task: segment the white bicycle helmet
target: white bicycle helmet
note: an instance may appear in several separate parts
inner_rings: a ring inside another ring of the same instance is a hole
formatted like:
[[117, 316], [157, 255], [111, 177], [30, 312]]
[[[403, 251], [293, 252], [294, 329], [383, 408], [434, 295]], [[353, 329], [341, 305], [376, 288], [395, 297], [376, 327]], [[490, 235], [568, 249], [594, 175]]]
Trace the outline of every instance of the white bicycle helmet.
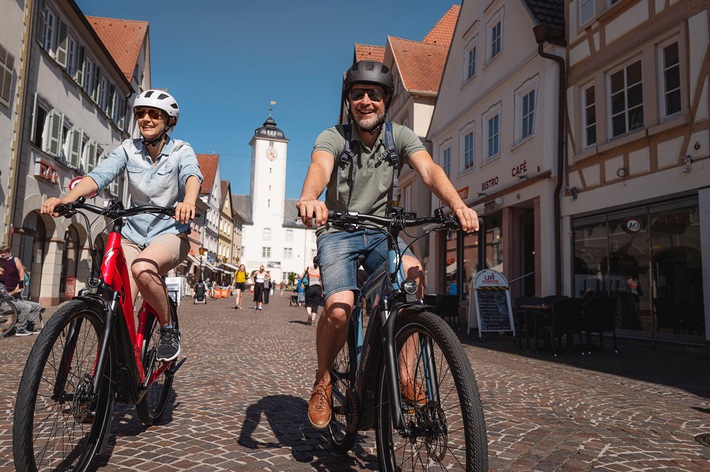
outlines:
[[134, 111], [138, 107], [150, 107], [159, 109], [165, 112], [170, 117], [174, 119], [171, 126], [176, 126], [179, 116], [179, 107], [177, 102], [172, 95], [162, 90], [153, 89], [149, 89], [140, 93], [136, 98], [133, 104]]

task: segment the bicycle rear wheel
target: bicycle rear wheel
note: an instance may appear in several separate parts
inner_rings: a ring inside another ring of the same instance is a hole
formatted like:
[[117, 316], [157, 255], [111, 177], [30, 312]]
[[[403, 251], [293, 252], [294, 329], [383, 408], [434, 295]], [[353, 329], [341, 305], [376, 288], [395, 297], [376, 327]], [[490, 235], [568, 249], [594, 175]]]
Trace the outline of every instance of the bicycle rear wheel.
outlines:
[[96, 394], [91, 396], [88, 390], [94, 379], [104, 322], [102, 312], [82, 300], [75, 300], [66, 304], [53, 315], [39, 335], [31, 351], [20, 382], [14, 414], [13, 437], [14, 462], [17, 470], [61, 470], [84, 471], [88, 469], [92, 460], [102, 447], [109, 431], [114, 401], [113, 384], [113, 365], [110, 352]]
[[403, 437], [394, 429], [392, 421], [387, 376], [383, 367], [378, 390], [376, 437], [380, 470], [388, 471], [411, 470], [448, 470], [483, 471], [488, 469], [487, 435], [482, 405], [475, 378], [468, 359], [453, 331], [440, 317], [429, 312], [409, 312], [397, 319], [395, 331], [401, 381], [414, 380], [409, 390], [403, 389], [402, 408], [405, 425], [410, 431], [409, 437]]
[[[172, 389], [174, 374], [171, 369], [175, 361], [170, 361], [167, 367], [149, 386], [144, 396], [136, 406], [138, 415], [145, 426], [151, 426], [161, 418], [164, 413]], [[145, 328], [141, 359], [147, 376], [151, 375], [166, 363], [156, 360], [160, 337], [160, 325], [158, 319], [153, 315], [149, 313]], [[174, 303], [170, 298], [170, 306], [173, 323], [179, 330], [177, 311]]]
[[357, 410], [352, 388], [354, 383], [354, 355], [355, 343], [353, 330], [351, 328], [348, 333], [348, 340], [338, 354], [330, 371], [332, 387], [331, 403], [332, 413], [331, 420], [328, 427], [329, 433], [329, 440], [335, 450], [341, 453], [347, 453], [353, 446], [357, 437], [355, 426]]
[[18, 316], [17, 310], [13, 303], [7, 300], [0, 300], [0, 338], [4, 337], [10, 334], [10, 333], [15, 326]]

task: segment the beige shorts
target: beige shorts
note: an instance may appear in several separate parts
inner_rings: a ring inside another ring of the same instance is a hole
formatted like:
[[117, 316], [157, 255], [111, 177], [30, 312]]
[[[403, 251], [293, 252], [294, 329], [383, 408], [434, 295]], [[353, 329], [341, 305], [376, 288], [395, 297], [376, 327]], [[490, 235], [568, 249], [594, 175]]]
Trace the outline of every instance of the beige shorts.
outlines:
[[[186, 233], [179, 233], [177, 234], [164, 234], [153, 239], [149, 245], [143, 248], [126, 238], [122, 238], [122, 247], [125, 255], [130, 278], [132, 276], [130, 268], [135, 260], [139, 255], [145, 251], [151, 255], [150, 259], [154, 260], [158, 266], [160, 275], [164, 275], [185, 260], [190, 248], [190, 244]], [[160, 248], [156, 247], [158, 244]]]

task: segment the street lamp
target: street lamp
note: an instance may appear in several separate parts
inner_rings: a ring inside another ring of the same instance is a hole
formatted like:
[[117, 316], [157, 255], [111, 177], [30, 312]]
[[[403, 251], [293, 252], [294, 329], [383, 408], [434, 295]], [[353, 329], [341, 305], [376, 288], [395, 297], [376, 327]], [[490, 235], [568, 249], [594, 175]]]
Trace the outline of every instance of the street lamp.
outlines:
[[200, 280], [204, 282], [203, 265], [204, 258], [204, 254], [207, 250], [205, 248], [201, 246], [198, 250], [200, 255]]

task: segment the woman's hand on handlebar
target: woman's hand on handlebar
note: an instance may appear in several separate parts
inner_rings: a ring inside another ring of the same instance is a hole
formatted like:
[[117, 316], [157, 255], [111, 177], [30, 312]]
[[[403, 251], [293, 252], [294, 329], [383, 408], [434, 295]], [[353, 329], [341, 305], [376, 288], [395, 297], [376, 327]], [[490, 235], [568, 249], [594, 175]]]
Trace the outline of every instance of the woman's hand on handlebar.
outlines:
[[328, 217], [328, 210], [324, 202], [319, 200], [300, 200], [296, 205], [299, 211], [299, 215], [306, 227], [320, 226], [326, 224]]
[[479, 230], [479, 219], [477, 213], [468, 206], [464, 205], [455, 209], [454, 208], [454, 213], [458, 219], [462, 230], [466, 232], [473, 232]]
[[55, 209], [58, 205], [70, 203], [71, 202], [55, 197], [50, 197], [43, 202], [40, 211], [41, 214], [50, 215], [56, 217], [61, 216], [60, 214], [55, 212]]
[[194, 219], [196, 212], [196, 208], [194, 203], [184, 202], [184, 201], [178, 203], [175, 208], [174, 215], [174, 219], [184, 224], [189, 223], [190, 220]]

